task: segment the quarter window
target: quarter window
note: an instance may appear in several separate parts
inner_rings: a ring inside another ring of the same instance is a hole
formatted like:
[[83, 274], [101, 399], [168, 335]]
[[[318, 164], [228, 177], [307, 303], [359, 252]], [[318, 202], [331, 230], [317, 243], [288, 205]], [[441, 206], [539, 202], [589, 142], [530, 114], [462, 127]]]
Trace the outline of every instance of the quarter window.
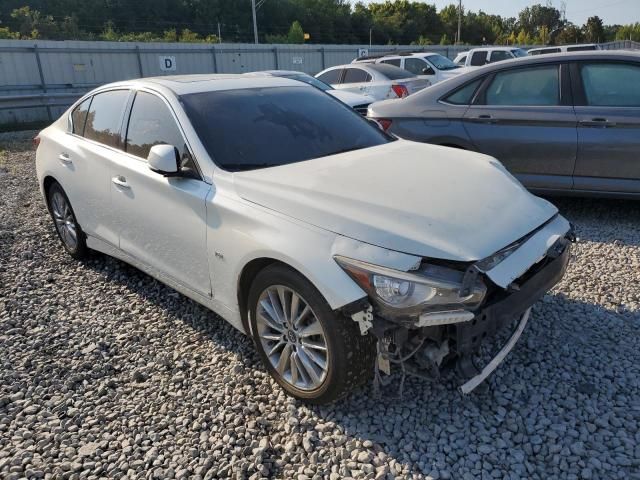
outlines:
[[451, 104], [460, 105], [469, 105], [471, 101], [476, 90], [482, 81], [482, 79], [478, 79], [460, 88], [452, 94], [451, 94], [443, 100]]
[[330, 85], [339, 83], [340, 76], [343, 69], [333, 69], [335, 70], [330, 70], [316, 77], [323, 82]]
[[613, 63], [595, 64], [586, 64], [581, 67], [581, 73], [587, 105], [593, 106], [640, 107], [640, 66], [631, 64]]
[[496, 75], [486, 91], [486, 105], [535, 106], [544, 106], [559, 105], [559, 74], [558, 65], [532, 68], [526, 68], [501, 72]]
[[163, 100], [156, 95], [144, 92], [138, 92], [134, 100], [128, 124], [125, 147], [125, 151], [140, 158], [146, 159], [151, 148], [156, 145], [166, 144], [175, 146], [181, 162], [181, 169], [196, 174], [195, 164], [182, 135], [171, 112]]
[[344, 78], [342, 83], [346, 84], [349, 83], [359, 83], [368, 82], [371, 80], [371, 76], [365, 71], [361, 69], [355, 68], [347, 68]]
[[96, 94], [93, 98], [86, 119], [84, 131], [84, 137], [101, 143], [108, 146], [118, 148], [120, 144], [120, 129], [123, 113], [129, 93], [129, 90], [115, 90]]
[[72, 125], [72, 133], [82, 136], [84, 132], [85, 123], [91, 102], [91, 97], [83, 102], [74, 109], [71, 115]]

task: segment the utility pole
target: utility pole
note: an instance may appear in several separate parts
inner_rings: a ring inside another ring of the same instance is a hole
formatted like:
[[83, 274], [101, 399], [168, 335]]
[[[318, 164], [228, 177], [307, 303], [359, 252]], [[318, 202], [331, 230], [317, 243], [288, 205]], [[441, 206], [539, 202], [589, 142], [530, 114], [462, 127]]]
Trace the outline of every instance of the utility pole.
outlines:
[[219, 43], [222, 43], [221, 30], [220, 22], [217, 23], [218, 31], [218, 37]]
[[253, 25], [254, 33], [254, 40], [255, 44], [258, 44], [258, 32], [257, 28], [256, 11], [256, 4], [255, 0], [251, 0], [252, 4]]
[[458, 15], [458, 24], [457, 35], [457, 39], [456, 43], [459, 44], [461, 43], [461, 28], [462, 8], [462, 0], [459, 0]]
[[369, 46], [371, 49], [372, 43], [372, 27], [370, 27], [369, 34]]

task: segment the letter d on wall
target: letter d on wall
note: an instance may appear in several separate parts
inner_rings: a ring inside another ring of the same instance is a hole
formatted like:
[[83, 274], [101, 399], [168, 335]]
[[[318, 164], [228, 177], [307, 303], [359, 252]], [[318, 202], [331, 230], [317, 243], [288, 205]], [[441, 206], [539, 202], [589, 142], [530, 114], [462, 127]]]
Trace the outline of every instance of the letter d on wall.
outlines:
[[161, 71], [176, 71], [177, 66], [175, 56], [159, 56], [159, 60], [160, 68]]

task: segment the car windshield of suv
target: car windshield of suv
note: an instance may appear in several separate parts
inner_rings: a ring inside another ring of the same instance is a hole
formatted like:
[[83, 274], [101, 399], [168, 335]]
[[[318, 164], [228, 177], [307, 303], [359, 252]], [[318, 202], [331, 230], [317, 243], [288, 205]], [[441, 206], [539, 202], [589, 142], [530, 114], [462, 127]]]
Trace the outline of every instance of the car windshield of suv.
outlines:
[[527, 56], [527, 52], [525, 50], [521, 49], [512, 49], [511, 52], [516, 58], [521, 57], [525, 57]]
[[292, 74], [288, 75], [284, 75], [283, 78], [288, 78], [306, 83], [315, 87], [323, 91], [334, 90], [334, 88], [319, 80], [309, 75], [303, 74]]
[[367, 67], [372, 69], [380, 73], [390, 80], [394, 80], [408, 78], [412, 78], [416, 77], [416, 75], [408, 71], [398, 67], [382, 63], [375, 64], [368, 64]]
[[214, 91], [181, 95], [180, 100], [195, 130], [211, 158], [219, 167], [229, 171], [242, 171], [284, 165], [384, 144], [393, 141], [391, 137], [369, 123], [360, 115], [339, 101], [313, 87], [302, 86], [298, 87], [275, 87]]
[[443, 56], [438, 54], [431, 55], [424, 57], [439, 70], [450, 70], [460, 68], [460, 66], [456, 64], [448, 58]]

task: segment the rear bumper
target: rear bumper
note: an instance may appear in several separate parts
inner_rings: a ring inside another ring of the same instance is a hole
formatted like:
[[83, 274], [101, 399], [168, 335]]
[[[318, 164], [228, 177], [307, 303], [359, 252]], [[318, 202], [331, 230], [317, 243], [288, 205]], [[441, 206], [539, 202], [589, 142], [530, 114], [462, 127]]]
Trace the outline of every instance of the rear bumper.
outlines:
[[456, 350], [459, 355], [465, 355], [477, 350], [482, 340], [488, 336], [493, 335], [503, 327], [522, 315], [548, 291], [558, 283], [565, 274], [569, 260], [571, 247], [569, 240], [563, 238], [553, 246], [543, 264], [534, 272], [529, 274], [527, 278], [518, 286], [518, 290], [507, 293], [486, 305], [476, 316], [472, 321], [456, 324]]

